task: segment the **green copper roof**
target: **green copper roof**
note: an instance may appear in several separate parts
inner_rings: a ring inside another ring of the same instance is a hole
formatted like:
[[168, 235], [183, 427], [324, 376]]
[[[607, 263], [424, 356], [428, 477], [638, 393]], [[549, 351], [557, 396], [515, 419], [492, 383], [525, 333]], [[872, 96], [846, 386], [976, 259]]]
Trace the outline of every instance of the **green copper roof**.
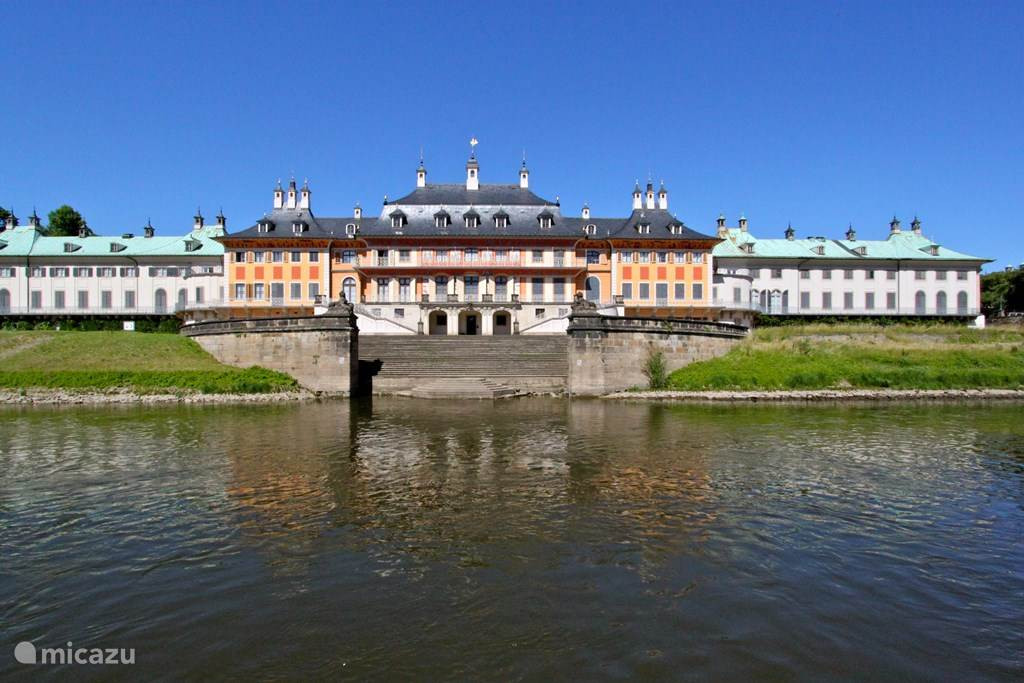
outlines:
[[892, 260], [963, 260], [984, 262], [990, 260], [958, 252], [938, 244], [923, 235], [907, 232], [890, 234], [886, 240], [836, 240], [819, 237], [796, 239], [757, 239], [752, 233], [729, 227], [724, 240], [713, 248], [712, 255], [717, 258], [732, 257], [776, 259], [796, 258], [803, 259], [847, 259], [854, 258]]
[[199, 256], [222, 256], [224, 252], [223, 245], [213, 239], [224, 235], [224, 228], [214, 225], [191, 231], [184, 236], [159, 236], [147, 237], [136, 235], [129, 238], [118, 236], [52, 237], [43, 235], [32, 226], [22, 226], [0, 233], [0, 257], [44, 257], [145, 257], [172, 256], [190, 257]]

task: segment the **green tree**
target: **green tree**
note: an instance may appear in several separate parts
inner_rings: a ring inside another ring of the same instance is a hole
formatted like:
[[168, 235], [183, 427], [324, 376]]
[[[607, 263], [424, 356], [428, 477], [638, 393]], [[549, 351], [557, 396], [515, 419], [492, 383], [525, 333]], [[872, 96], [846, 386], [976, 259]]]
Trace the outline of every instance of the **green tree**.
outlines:
[[1009, 312], [1019, 312], [1024, 311], [1024, 269], [1019, 268], [1014, 270], [991, 273], [982, 276], [982, 307], [985, 314], [990, 316], [1003, 314]]
[[0, 227], [2, 227], [2, 224], [6, 222], [7, 218], [11, 215], [10, 211], [0, 206]]
[[84, 228], [91, 234], [85, 221], [81, 214], [70, 206], [65, 204], [50, 212], [48, 216], [49, 220], [47, 230], [47, 234], [51, 236], [77, 236], [81, 228]]

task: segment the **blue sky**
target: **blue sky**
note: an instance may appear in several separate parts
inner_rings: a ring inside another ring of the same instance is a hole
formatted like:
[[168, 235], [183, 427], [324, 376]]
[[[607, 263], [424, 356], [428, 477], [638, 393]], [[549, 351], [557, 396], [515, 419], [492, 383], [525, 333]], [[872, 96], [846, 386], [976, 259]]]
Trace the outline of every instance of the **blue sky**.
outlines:
[[22, 215], [70, 202], [102, 234], [137, 229], [150, 217], [161, 234], [187, 231], [197, 204], [210, 217], [222, 206], [232, 229], [247, 226], [269, 209], [276, 178], [310, 177], [315, 214], [348, 216], [355, 201], [376, 213], [384, 194], [397, 197], [411, 188], [422, 145], [431, 182], [461, 182], [470, 136], [477, 136], [482, 182], [513, 182], [525, 147], [534, 189], [575, 213], [587, 201], [598, 216], [626, 215], [634, 179], [666, 179], [671, 209], [691, 227], [710, 231], [720, 211], [733, 223], [742, 210], [759, 237], [778, 237], [790, 221], [800, 234], [840, 236], [851, 221], [862, 238], [882, 238], [894, 212], [907, 224], [916, 212], [928, 234], [947, 246], [997, 260], [990, 268], [1024, 262], [1024, 105], [1024, 3], [721, 2], [717, 3], [365, 3], [33, 3], [0, 1], [4, 40], [0, 52], [6, 106], [0, 108], [0, 202]]

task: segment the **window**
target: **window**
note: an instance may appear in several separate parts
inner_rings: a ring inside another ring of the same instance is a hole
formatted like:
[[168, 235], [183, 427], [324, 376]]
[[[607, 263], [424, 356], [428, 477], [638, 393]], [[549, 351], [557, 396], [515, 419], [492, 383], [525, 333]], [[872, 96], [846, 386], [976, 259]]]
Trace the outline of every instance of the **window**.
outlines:
[[622, 295], [625, 300], [631, 300], [633, 297], [633, 284], [630, 282], [622, 282]]
[[674, 286], [674, 298], [677, 300], [685, 300], [686, 296], [686, 287], [685, 283], [677, 282]]
[[201, 305], [204, 301], [204, 287], [196, 287], [194, 291], [195, 291], [195, 297], [194, 302]]
[[532, 250], [531, 259], [533, 263], [538, 263], [543, 262], [544, 254], [543, 250], [539, 250], [535, 249], [536, 250]]
[[[411, 295], [410, 278], [399, 278], [399, 301], [404, 302], [408, 302], [412, 300]], [[467, 297], [468, 295], [468, 282], [469, 278], [467, 278]]]
[[694, 252], [693, 255], [693, 263], [700, 264], [704, 263], [704, 253], [700, 252]]
[[644, 300], [650, 300], [650, 287], [649, 283], [639, 283], [639, 299]]
[[131, 309], [135, 308], [136, 302], [136, 292], [132, 290], [126, 290], [124, 293], [124, 307], [127, 309]]
[[399, 210], [391, 213], [390, 216], [391, 220], [391, 224], [393, 228], [401, 228], [405, 225], [406, 219], [405, 214]]
[[271, 252], [272, 258], [272, 263], [284, 263], [284, 255], [283, 251], [276, 250]]
[[112, 291], [108, 290], [102, 290], [101, 293], [101, 309], [112, 309]]
[[965, 281], [968, 280], [968, 272], [966, 271], [957, 271], [957, 280], [961, 281]]
[[446, 299], [447, 295], [448, 279], [446, 276], [437, 276], [435, 279], [435, 295], [438, 301], [442, 301]]
[[68, 277], [68, 268], [64, 267], [55, 267], [50, 269], [50, 277]]
[[675, 252], [674, 257], [674, 262], [678, 264], [686, 263], [686, 252], [678, 251], [680, 252]]
[[75, 277], [92, 277], [93, 272], [92, 268], [84, 267], [77, 267], [73, 268], [72, 272]]
[[356, 234], [357, 228], [356, 224], [352, 223], [348, 223], [345, 227], [346, 234], [350, 236]]
[[46, 277], [46, 268], [35, 266], [30, 269], [30, 277], [39, 278]]
[[479, 227], [480, 216], [475, 211], [471, 210], [463, 215], [464, 219], [465, 227], [471, 229]]
[[583, 229], [585, 234], [590, 235], [595, 235], [598, 227], [594, 224], [586, 224]]
[[754, 279], [761, 279], [761, 270], [758, 268], [751, 268], [749, 272], [750, 276]]
[[629, 251], [623, 251], [621, 255], [620, 259], [622, 263], [633, 263], [633, 253]]
[[844, 292], [844, 310], [852, 310], [854, 306], [854, 296], [853, 292]]
[[656, 293], [656, 303], [659, 305], [666, 305], [668, 298], [668, 283], [656, 283], [655, 287]]
[[553, 257], [554, 265], [557, 267], [563, 266], [565, 263], [565, 254], [564, 250], [556, 249], [553, 253]]
[[843, 274], [844, 272], [844, 279], [847, 280], [853, 280], [854, 278], [854, 271], [851, 269], [844, 269]]
[[80, 309], [87, 309], [89, 306], [89, 292], [84, 290], [77, 291], [77, 307]]
[[507, 250], [503, 249], [496, 249], [493, 253], [495, 262], [500, 263], [504, 263], [508, 261], [508, 254]]
[[400, 263], [409, 263], [411, 260], [411, 251], [408, 249], [399, 250], [399, 259]]
[[302, 251], [291, 251], [289, 257], [290, 263], [300, 263], [302, 260]]
[[13, 278], [15, 275], [15, 269], [11, 267], [0, 267], [0, 277], [5, 278]]
[[897, 275], [896, 271], [890, 270], [886, 272], [886, 279], [889, 280], [896, 280], [897, 276]]
[[926, 275], [927, 271], [920, 270], [916, 270], [914, 279], [920, 281], [926, 280]]
[[936, 271], [936, 279], [941, 281], [945, 281], [947, 278], [947, 271], [943, 271], [939, 270], [941, 271]]
[[535, 316], [537, 319], [541, 319], [545, 318], [545, 316], [546, 312], [544, 308], [538, 308], [536, 309], [535, 310]]
[[239, 300], [245, 300], [245, 283], [236, 283], [234, 286], [234, 299]]
[[245, 262], [245, 252], [241, 251], [233, 251], [232, 256], [233, 262], [238, 263]]
[[957, 313], [960, 315], [964, 315], [968, 314], [968, 293], [965, 291], [960, 291], [957, 296]]
[[875, 307], [875, 294], [872, 292], [867, 292], [865, 295], [865, 308], [868, 310], [873, 310]]
[[393, 312], [393, 316], [397, 319], [404, 319], [404, 308], [395, 308]]
[[586, 260], [587, 264], [600, 264], [600, 253], [596, 250], [587, 250], [586, 255]]
[[256, 251], [253, 255], [253, 261], [256, 263], [263, 263], [265, 258], [265, 253], [261, 251]]
[[343, 250], [341, 253], [341, 261], [344, 263], [351, 264], [356, 263], [356, 252], [353, 250]]
[[936, 294], [936, 313], [940, 315], [945, 315], [947, 312], [947, 296], [945, 292], [941, 291]]
[[495, 301], [506, 301], [508, 294], [508, 278], [504, 276], [497, 276], [494, 280], [494, 297]]
[[382, 266], [389, 265], [389, 251], [385, 249], [377, 249], [377, 265]]
[[308, 254], [308, 259], [310, 263], [319, 263], [319, 252], [315, 251], [310, 251]]
[[478, 249], [474, 248], [467, 248], [464, 253], [465, 261], [468, 262], [474, 262], [478, 261], [479, 254]]
[[803, 309], [810, 309], [810, 292], [800, 292], [800, 307]]
[[703, 283], [693, 283], [692, 286], [692, 299], [697, 300], [703, 300]]
[[265, 300], [265, 283], [255, 283], [253, 286], [253, 298], [260, 301]]
[[137, 267], [124, 267], [120, 269], [120, 276], [123, 278], [136, 278], [140, 275]]
[[381, 302], [389, 302], [389, 297], [390, 282], [389, 278], [377, 278], [377, 300]]
[[888, 292], [886, 295], [886, 308], [889, 310], [896, 310], [896, 292]]
[[[270, 293], [271, 303], [275, 305], [279, 305], [283, 303], [284, 297], [284, 283], [280, 282], [275, 282], [270, 284]], [[197, 296], [200, 294], [197, 289]]]
[[319, 294], [319, 282], [309, 282], [308, 285], [308, 298], [314, 301]]
[[875, 270], [871, 269], [869, 269], [865, 271], [865, 279], [870, 280], [874, 280], [875, 278]]
[[600, 301], [600, 280], [596, 277], [587, 277], [584, 283], [584, 294], [587, 301]]
[[668, 259], [668, 253], [659, 251], [657, 254], [657, 263], [667, 263]]
[[833, 279], [832, 278], [832, 270], [830, 269], [824, 269], [826, 270], [822, 270], [822, 279], [827, 280]]
[[771, 271], [771, 279], [781, 279], [783, 275], [782, 269], [773, 268]]
[[531, 292], [533, 301], [542, 301], [544, 293], [544, 278], [532, 278], [531, 283]]
[[926, 313], [927, 305], [927, 300], [925, 292], [919, 290], [915, 295], [915, 313], [920, 315]]
[[553, 297], [555, 301], [566, 301], [566, 281], [564, 277], [557, 277], [553, 279]]
[[97, 277], [116, 277], [116, 268], [112, 267], [98, 267], [97, 270]]
[[800, 279], [805, 280], [810, 279], [810, 271], [806, 270], [801, 270], [800, 273]]
[[822, 308], [825, 310], [832, 310], [832, 296], [831, 292], [822, 292]]
[[33, 309], [42, 309], [42, 291], [36, 290], [31, 291], [30, 298], [30, 307]]
[[297, 300], [302, 298], [302, 282], [292, 282], [290, 285], [290, 299]]
[[650, 253], [645, 251], [640, 251], [642, 252], [638, 252], [638, 263], [648, 263], [650, 260]]
[[354, 278], [349, 277], [344, 280], [342, 286], [342, 292], [346, 300], [350, 303], [356, 302], [356, 282]]
[[54, 292], [54, 309], [65, 309], [65, 292], [60, 290]]

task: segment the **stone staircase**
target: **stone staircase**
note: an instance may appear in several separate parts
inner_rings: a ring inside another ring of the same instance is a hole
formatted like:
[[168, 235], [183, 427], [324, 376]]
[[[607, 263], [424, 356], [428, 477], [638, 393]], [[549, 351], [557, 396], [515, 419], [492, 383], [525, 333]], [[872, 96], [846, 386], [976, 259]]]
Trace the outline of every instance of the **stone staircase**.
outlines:
[[406, 393], [410, 395], [454, 397], [458, 396], [493, 398], [520, 393], [562, 393], [566, 387], [568, 368], [568, 338], [562, 335], [512, 336], [489, 336], [361, 335], [358, 340], [360, 361], [381, 361], [381, 367], [372, 380], [374, 393]]

